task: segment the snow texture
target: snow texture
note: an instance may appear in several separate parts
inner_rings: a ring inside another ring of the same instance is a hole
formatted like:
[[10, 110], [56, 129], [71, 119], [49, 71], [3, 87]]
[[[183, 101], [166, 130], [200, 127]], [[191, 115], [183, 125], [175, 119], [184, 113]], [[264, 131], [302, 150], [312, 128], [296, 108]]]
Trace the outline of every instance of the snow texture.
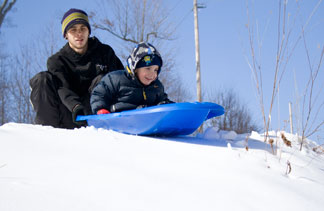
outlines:
[[215, 128], [209, 128], [204, 133], [194, 137], [160, 138], [127, 135], [108, 130], [98, 129], [91, 127], [72, 130], [58, 129], [36, 125], [9, 123], [0, 127], [0, 211], [50, 211], [67, 210], [71, 211], [122, 210], [160, 211], [171, 210], [202, 210], [206, 211], [211, 210], [324, 210], [324, 149], [308, 139], [303, 150], [299, 152], [299, 142], [295, 135], [284, 133], [285, 137], [293, 144], [291, 148], [282, 143], [281, 132], [272, 132], [275, 154], [269, 145], [265, 143], [263, 135], [255, 132], [241, 135], [234, 132], [219, 131]]

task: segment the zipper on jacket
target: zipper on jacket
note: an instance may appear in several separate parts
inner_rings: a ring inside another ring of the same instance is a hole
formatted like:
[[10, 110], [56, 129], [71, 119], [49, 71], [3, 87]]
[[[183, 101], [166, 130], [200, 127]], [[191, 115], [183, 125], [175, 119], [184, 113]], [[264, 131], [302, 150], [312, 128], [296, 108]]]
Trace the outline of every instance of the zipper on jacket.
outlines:
[[145, 102], [147, 99], [147, 98], [144, 88], [143, 89], [143, 95]]

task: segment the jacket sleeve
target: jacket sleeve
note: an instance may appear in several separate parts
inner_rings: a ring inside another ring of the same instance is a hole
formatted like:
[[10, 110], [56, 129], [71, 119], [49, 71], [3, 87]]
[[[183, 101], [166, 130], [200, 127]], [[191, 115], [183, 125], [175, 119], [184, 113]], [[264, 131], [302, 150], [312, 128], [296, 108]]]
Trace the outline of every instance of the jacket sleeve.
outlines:
[[91, 94], [90, 101], [91, 109], [94, 114], [96, 114], [98, 110], [102, 109], [106, 109], [110, 111], [110, 107], [112, 103], [115, 90], [112, 78], [111, 78], [110, 74], [106, 74], [97, 85], [93, 90]]
[[159, 81], [158, 82], [160, 88], [159, 91], [157, 98], [157, 102], [155, 103], [158, 105], [165, 104], [176, 103], [174, 102], [169, 99], [167, 94], [165, 93], [163, 84]]
[[50, 72], [56, 77], [57, 81], [57, 91], [60, 98], [63, 104], [72, 112], [73, 108], [78, 104], [81, 104], [81, 100], [79, 96], [74, 92], [71, 90], [69, 81], [69, 77], [65, 70], [64, 65], [55, 57], [50, 57], [47, 62], [48, 70]]

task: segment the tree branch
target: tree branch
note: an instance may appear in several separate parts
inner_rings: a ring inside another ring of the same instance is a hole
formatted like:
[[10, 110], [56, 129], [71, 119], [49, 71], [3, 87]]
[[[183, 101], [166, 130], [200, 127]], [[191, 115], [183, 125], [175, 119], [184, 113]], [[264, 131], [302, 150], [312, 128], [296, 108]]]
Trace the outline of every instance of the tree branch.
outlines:
[[13, 6], [16, 2], [16, 0], [11, 0], [13, 1], [9, 3], [8, 7], [6, 7], [8, 3], [8, 0], [5, 0], [1, 6], [0, 9], [0, 30], [2, 25], [2, 24], [7, 13], [11, 10]]

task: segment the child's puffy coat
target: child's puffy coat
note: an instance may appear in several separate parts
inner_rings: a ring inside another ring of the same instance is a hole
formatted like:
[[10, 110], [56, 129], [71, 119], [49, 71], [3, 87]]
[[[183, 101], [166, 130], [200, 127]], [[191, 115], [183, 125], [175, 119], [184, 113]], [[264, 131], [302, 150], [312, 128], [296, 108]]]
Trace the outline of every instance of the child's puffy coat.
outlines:
[[93, 89], [90, 102], [93, 113], [97, 113], [98, 110], [102, 109], [106, 109], [112, 112], [118, 112], [126, 110], [135, 109], [140, 106], [141, 107], [151, 106], [160, 104], [173, 103], [168, 98], [167, 94], [164, 92], [164, 88], [161, 82], [157, 79], [148, 86], [143, 85], [137, 78], [134, 71], [137, 63], [145, 56], [151, 54], [161, 57], [158, 51], [151, 45], [147, 43], [140, 43], [133, 51], [127, 61], [127, 65], [126, 70], [121, 70], [112, 72], [105, 75], [94, 89]]

